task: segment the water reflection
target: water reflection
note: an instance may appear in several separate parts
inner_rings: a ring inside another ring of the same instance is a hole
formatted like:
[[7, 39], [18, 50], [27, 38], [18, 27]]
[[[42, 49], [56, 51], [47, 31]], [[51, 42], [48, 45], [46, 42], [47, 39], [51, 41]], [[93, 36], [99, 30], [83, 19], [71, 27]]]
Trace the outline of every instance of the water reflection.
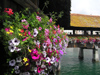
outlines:
[[[92, 60], [92, 50], [89, 50], [85, 49], [84, 52], [84, 59], [85, 60], [81, 61], [78, 59], [79, 49], [79, 48], [70, 48], [66, 49], [67, 54], [62, 57], [61, 62], [61, 68], [60, 75], [100, 75], [100, 62], [96, 63], [93, 63]], [[99, 52], [100, 54], [100, 49]]]

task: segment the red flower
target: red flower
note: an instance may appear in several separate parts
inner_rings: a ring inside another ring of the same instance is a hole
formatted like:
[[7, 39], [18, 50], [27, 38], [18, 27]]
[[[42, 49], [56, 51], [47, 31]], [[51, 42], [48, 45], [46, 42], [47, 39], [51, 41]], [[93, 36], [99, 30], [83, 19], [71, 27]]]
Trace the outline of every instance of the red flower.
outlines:
[[56, 31], [54, 29], [53, 33], [56, 34]]
[[20, 32], [23, 33], [24, 31], [22, 28]]
[[61, 26], [58, 25], [57, 27], [59, 28]]
[[11, 8], [5, 8], [4, 12], [8, 13], [9, 16], [13, 14], [12, 10], [13, 11]]
[[61, 41], [61, 39], [59, 39], [59, 44]]
[[63, 37], [66, 38], [66, 36]]
[[26, 33], [25, 31], [24, 36], [27, 36], [27, 32]]
[[35, 46], [40, 49], [40, 44], [38, 45]]
[[35, 12], [38, 14], [39, 14], [39, 12]]

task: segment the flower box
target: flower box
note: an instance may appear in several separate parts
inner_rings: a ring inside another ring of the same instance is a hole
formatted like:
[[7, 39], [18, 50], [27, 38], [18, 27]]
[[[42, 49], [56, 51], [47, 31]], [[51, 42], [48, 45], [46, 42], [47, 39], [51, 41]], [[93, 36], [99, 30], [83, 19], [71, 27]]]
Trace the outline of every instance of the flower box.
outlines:
[[41, 17], [40, 14], [35, 13], [37, 12], [31, 13], [30, 13], [28, 9], [22, 12], [13, 12], [13, 10], [9, 8], [5, 8], [2, 19], [4, 22], [3, 21], [4, 28], [2, 28], [1, 32], [2, 32], [1, 34], [3, 38], [3, 43], [5, 47], [6, 52], [9, 56], [10, 58], [7, 59], [7, 64], [9, 67], [7, 71], [9, 72], [5, 73], [7, 75], [29, 75], [32, 73], [35, 75], [40, 75], [40, 74], [44, 75], [48, 75], [49, 73], [53, 68], [53, 66], [57, 66], [57, 64], [60, 60], [60, 59], [65, 52], [65, 50], [68, 45], [68, 38], [66, 34], [63, 29], [59, 25], [57, 26], [55, 25], [55, 21], [52, 20], [54, 20], [52, 17], [50, 18], [46, 16]]

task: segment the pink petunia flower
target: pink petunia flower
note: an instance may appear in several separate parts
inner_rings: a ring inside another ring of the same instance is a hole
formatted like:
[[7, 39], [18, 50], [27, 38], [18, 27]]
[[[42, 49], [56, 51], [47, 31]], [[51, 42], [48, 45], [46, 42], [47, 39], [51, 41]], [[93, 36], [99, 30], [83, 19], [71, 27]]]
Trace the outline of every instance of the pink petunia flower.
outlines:
[[39, 21], [41, 21], [41, 17], [40, 16], [36, 16], [36, 19]]
[[54, 28], [56, 29], [57, 28], [54, 24]]
[[52, 23], [52, 18], [50, 18], [49, 22]]
[[40, 56], [41, 55], [39, 55], [37, 50], [34, 50], [31, 54], [32, 59], [34, 60], [38, 60]]
[[29, 31], [28, 32], [28, 33], [31, 37], [31, 32]]
[[45, 29], [45, 36], [48, 36], [49, 34], [49, 29]]
[[28, 29], [29, 25], [30, 24], [26, 25], [22, 25], [24, 29]]
[[57, 33], [60, 34], [61, 30], [59, 29], [58, 28]]
[[40, 73], [42, 69], [39, 67], [37, 69], [38, 74], [39, 73]]
[[21, 41], [24, 41], [28, 39], [28, 38], [27, 36], [26, 38]]
[[9, 28], [5, 28], [5, 32], [6, 30], [7, 32], [11, 29]]
[[24, 29], [28, 29], [29, 25], [27, 21], [24, 19], [22, 20], [21, 21], [21, 22], [25, 22], [25, 25], [22, 24], [22, 25]]
[[43, 27], [39, 27], [40, 32], [42, 28]]
[[28, 22], [24, 19], [22, 20], [20, 21], [22, 22]]
[[54, 37], [53, 42], [57, 42], [56, 43], [58, 42], [56, 38], [55, 39]]
[[48, 38], [46, 41], [46, 42], [49, 46], [51, 44], [51, 40]]

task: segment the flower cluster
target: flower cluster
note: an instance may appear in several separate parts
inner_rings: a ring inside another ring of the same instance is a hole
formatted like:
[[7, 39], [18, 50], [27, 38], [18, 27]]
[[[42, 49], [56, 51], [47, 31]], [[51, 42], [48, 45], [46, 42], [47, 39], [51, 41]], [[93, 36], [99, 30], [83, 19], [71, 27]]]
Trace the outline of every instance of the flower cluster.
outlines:
[[99, 44], [100, 42], [100, 38], [98, 37], [73, 37], [69, 39], [69, 42], [74, 43], [79, 43], [84, 44], [88, 43], [92, 44], [97, 43]]
[[18, 13], [13, 13], [11, 8], [10, 10], [9, 8], [9, 12], [5, 11], [3, 12], [9, 13], [7, 14], [13, 16], [5, 20], [7, 20], [8, 21], [4, 21], [4, 29], [2, 29], [2, 31], [4, 35], [3, 37], [7, 37], [4, 39], [7, 40], [3, 43], [8, 42], [4, 45], [9, 47], [6, 47], [6, 52], [13, 58], [9, 58], [9, 62], [8, 60], [9, 66], [14, 69], [10, 72], [13, 73], [15, 75], [15, 74], [24, 75], [30, 75], [32, 73], [38, 75], [36, 74], [43, 75], [48, 75], [51, 70], [52, 70], [52, 66], [57, 66], [57, 62], [59, 62], [61, 57], [65, 52], [66, 54], [65, 50], [68, 45], [68, 38], [66, 33], [64, 33], [64, 30], [58, 26], [60, 25], [56, 26], [51, 17], [50, 19], [46, 16], [43, 17], [43, 18], [36, 13], [35, 12], [27, 15], [27, 16], [22, 13], [22, 15], [21, 15]]

